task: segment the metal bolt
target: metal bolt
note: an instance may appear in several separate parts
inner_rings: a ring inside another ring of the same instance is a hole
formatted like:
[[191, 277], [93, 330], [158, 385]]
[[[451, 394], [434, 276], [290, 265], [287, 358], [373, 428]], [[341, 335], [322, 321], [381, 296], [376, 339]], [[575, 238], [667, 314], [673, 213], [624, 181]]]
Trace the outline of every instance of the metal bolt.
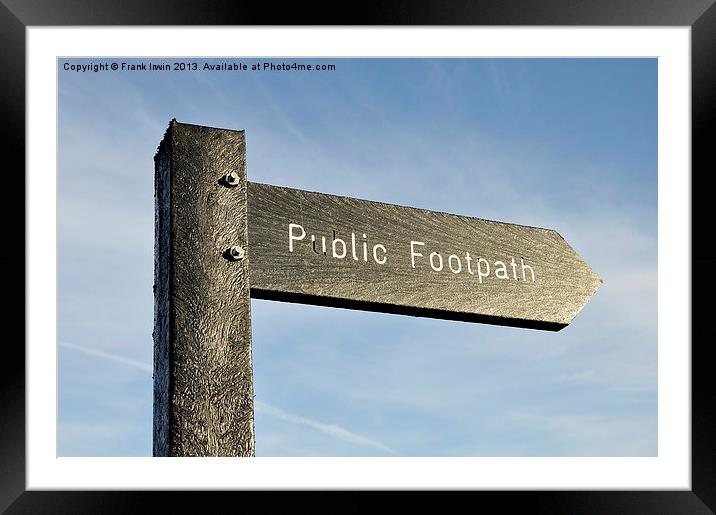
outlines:
[[239, 184], [240, 180], [240, 176], [238, 172], [234, 171], [231, 172], [226, 174], [224, 178], [226, 182], [229, 186], [235, 186]]
[[237, 246], [232, 246], [228, 251], [230, 258], [235, 261], [238, 260], [242, 260], [245, 256], [245, 251], [241, 246], [235, 245]]

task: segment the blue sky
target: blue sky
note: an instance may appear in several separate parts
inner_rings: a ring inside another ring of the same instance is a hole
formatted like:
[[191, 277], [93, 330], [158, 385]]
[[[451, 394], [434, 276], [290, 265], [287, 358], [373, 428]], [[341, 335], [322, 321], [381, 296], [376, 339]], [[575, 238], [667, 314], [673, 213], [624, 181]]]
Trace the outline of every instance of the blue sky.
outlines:
[[[657, 454], [657, 61], [653, 59], [316, 59], [296, 62], [336, 64], [335, 72], [70, 72], [58, 61], [59, 91], [58, 234], [59, 455], [72, 456], [151, 456], [152, 414], [153, 155], [170, 120], [246, 131], [248, 175], [254, 181], [534, 226], [556, 229], [605, 281], [571, 325], [558, 333], [252, 300], [257, 456], [652, 456]], [[257, 59], [233, 59], [250, 64]]]

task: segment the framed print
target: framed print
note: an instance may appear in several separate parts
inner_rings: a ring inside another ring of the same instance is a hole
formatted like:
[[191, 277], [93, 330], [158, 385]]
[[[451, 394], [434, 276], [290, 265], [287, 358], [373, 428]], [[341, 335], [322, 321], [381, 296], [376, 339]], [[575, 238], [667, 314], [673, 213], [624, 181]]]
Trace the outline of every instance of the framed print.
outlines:
[[[200, 490], [168, 501], [199, 507], [215, 489], [229, 500], [247, 490], [462, 490], [549, 512], [662, 511], [707, 513], [714, 508], [713, 396], [700, 314], [708, 305], [702, 273], [714, 263], [704, 246], [708, 219], [698, 195], [709, 190], [707, 130], [712, 122], [715, 8], [708, 1], [675, 6], [589, 4], [576, 11], [552, 2], [529, 9], [509, 3], [461, 5], [449, 14], [429, 4], [386, 3], [349, 21], [324, 15], [300, 27], [287, 10], [265, 27], [262, 12], [178, 5], [167, 18], [161, 9], [6, 2], [2, 9], [7, 155], [19, 155], [26, 172], [26, 336], [24, 352], [13, 346], [5, 379], [3, 507], [14, 513], [53, 511], [125, 511], [167, 490]], [[162, 248], [175, 285], [217, 278], [205, 291], [229, 300], [197, 308], [176, 292], [166, 331], [152, 303], [161, 297]], [[248, 368], [235, 369], [232, 360], [211, 363], [211, 340], [178, 340], [184, 333], [208, 334], [219, 309], [229, 321], [215, 332], [226, 335], [240, 327], [248, 341]], [[221, 259], [203, 270], [196, 220], [183, 227], [186, 212], [201, 217], [206, 204], [225, 227]], [[178, 396], [195, 388], [226, 408], [195, 419], [190, 396], [184, 412]], [[245, 400], [232, 405], [235, 379], [249, 369]], [[203, 193], [192, 181], [203, 173], [218, 174]], [[250, 320], [248, 286], [236, 289], [236, 269], [251, 277]], [[162, 373], [176, 388], [162, 398]], [[239, 426], [245, 435], [221, 441]], [[219, 151], [224, 137], [237, 147]], [[351, 310], [302, 307], [296, 302]], [[164, 197], [161, 174], [171, 178]]]

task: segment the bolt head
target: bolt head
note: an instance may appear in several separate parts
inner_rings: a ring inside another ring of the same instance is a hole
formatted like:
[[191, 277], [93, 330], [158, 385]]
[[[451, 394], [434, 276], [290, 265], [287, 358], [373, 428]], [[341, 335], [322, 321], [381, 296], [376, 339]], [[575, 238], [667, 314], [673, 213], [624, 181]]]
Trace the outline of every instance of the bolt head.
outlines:
[[226, 182], [229, 186], [235, 186], [239, 184], [240, 180], [240, 176], [238, 172], [234, 171], [233, 171], [229, 173], [224, 177], [224, 178]]
[[240, 246], [232, 246], [229, 250], [229, 256], [230, 256], [232, 260], [240, 260], [244, 258], [245, 256], [245, 250]]

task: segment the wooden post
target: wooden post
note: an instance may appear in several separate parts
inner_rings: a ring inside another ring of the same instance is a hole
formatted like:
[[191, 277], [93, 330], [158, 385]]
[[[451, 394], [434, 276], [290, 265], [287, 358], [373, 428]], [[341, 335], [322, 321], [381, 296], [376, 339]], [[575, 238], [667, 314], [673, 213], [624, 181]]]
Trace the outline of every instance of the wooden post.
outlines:
[[250, 299], [248, 265], [246, 157], [244, 132], [182, 124], [172, 120], [155, 157], [155, 252], [154, 409], [153, 456], [254, 456], [254, 426]]

